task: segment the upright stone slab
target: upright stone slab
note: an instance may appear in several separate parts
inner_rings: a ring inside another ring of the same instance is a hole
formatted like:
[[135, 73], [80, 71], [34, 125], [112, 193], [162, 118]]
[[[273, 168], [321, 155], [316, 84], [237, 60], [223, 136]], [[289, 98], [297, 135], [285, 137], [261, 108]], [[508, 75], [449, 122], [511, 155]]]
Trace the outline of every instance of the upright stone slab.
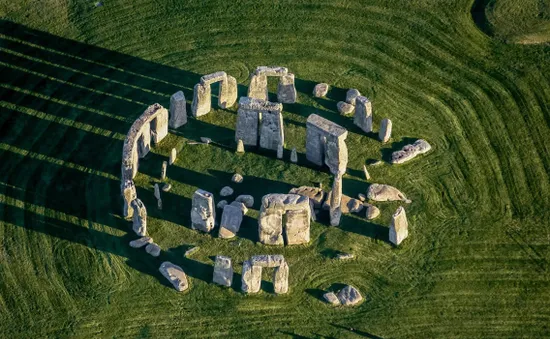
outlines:
[[157, 199], [161, 199], [160, 192], [160, 188], [157, 182], [154, 186], [154, 197]]
[[291, 73], [285, 74], [287, 75], [282, 75], [279, 80], [277, 96], [279, 103], [295, 103], [296, 101], [297, 94], [295, 86], [295, 75]]
[[282, 159], [283, 157], [283, 145], [278, 145], [277, 152], [277, 157], [278, 159]]
[[408, 235], [408, 223], [406, 215], [404, 208], [400, 206], [393, 215], [392, 218], [389, 230], [389, 241], [395, 245], [399, 245]]
[[140, 199], [136, 199], [132, 201], [132, 208], [134, 209], [133, 220], [133, 231], [139, 236], [146, 236], [147, 232], [147, 214], [146, 207]]
[[273, 104], [268, 102], [264, 102], [264, 108], [260, 110], [261, 115], [260, 132], [260, 147], [266, 149], [278, 151], [277, 150], [279, 146], [284, 144], [284, 136], [282, 110], [282, 104]]
[[151, 135], [154, 143], [157, 145], [168, 135], [168, 112], [165, 108], [161, 108], [155, 118], [151, 122]]
[[138, 154], [139, 158], [144, 158], [149, 152], [151, 148], [151, 130], [150, 123], [148, 123], [143, 125], [140, 131], [140, 134], [138, 138]]
[[175, 129], [180, 127], [186, 124], [187, 120], [186, 101], [184, 93], [181, 90], [171, 96], [170, 101], [169, 127]]
[[342, 213], [341, 207], [342, 193], [342, 177], [341, 173], [337, 173], [337, 175], [335, 175], [332, 189], [331, 194], [330, 209], [329, 214], [330, 212], [330, 222], [331, 226], [339, 226]]
[[199, 83], [194, 86], [194, 95], [192, 105], [192, 115], [196, 118], [209, 113], [211, 109], [211, 89], [210, 85], [204, 85]]
[[237, 153], [245, 153], [244, 143], [243, 143], [242, 139], [238, 139], [237, 142], [236, 154]]
[[167, 161], [163, 161], [161, 167], [161, 172], [160, 176], [161, 180], [165, 180], [166, 178], [168, 163]]
[[123, 214], [124, 218], [132, 218], [134, 214], [134, 209], [131, 202], [137, 199], [137, 194], [134, 182], [131, 180], [124, 180], [121, 186], [121, 188], [123, 199]]
[[162, 275], [171, 282], [174, 288], [178, 291], [183, 292], [189, 288], [187, 277], [185, 273], [182, 268], [169, 262], [163, 262], [160, 267], [159, 270]]
[[241, 97], [239, 101], [239, 107], [238, 111], [235, 135], [235, 141], [242, 140], [243, 144], [252, 146], [256, 146], [258, 143], [259, 110], [258, 107], [261, 105], [262, 101], [253, 98], [245, 97]]
[[285, 215], [286, 217], [286, 222], [285, 224], [287, 245], [304, 244], [309, 243], [310, 239], [310, 228], [311, 208], [307, 209], [297, 210], [288, 210]]
[[296, 148], [292, 148], [290, 156], [290, 161], [293, 163], [297, 163], [298, 161], [298, 157], [297, 153]]
[[243, 218], [243, 214], [240, 208], [233, 205], [224, 206], [220, 225], [219, 236], [220, 238], [224, 238], [226, 239], [235, 237], [240, 228]]
[[262, 199], [262, 206], [260, 211], [260, 215], [258, 220], [259, 224], [259, 241], [264, 244], [271, 245], [284, 245], [284, 241], [282, 233], [283, 229], [282, 230], [283, 215], [285, 211], [283, 206], [275, 206], [271, 207], [264, 203], [264, 199]]
[[315, 114], [311, 114], [308, 118], [306, 124], [306, 158], [310, 161], [320, 166], [326, 164], [329, 168], [331, 173], [335, 174], [340, 171], [344, 173], [347, 166], [348, 156], [347, 147], [345, 141], [347, 134], [347, 130], [340, 126]]
[[286, 215], [286, 220], [285, 231], [288, 245], [306, 243], [309, 241], [310, 223], [311, 212], [308, 197], [295, 194], [267, 194], [262, 199], [262, 204], [258, 221], [259, 227], [259, 241], [264, 244], [271, 245], [283, 245], [284, 241], [282, 233], [283, 229], [283, 215]]
[[237, 99], [237, 83], [235, 78], [231, 76], [227, 75], [226, 80], [221, 82], [219, 91], [218, 102], [219, 107], [226, 109], [233, 106]]
[[274, 289], [275, 294], [283, 294], [288, 293], [288, 289], [289, 285], [288, 283], [289, 275], [289, 267], [287, 263], [283, 262], [280, 266], [276, 267], [275, 270], [273, 279]]
[[315, 97], [319, 98], [323, 97], [327, 95], [329, 89], [329, 85], [326, 83], [319, 83], [314, 87], [313, 94]]
[[379, 133], [379, 140], [384, 143], [388, 142], [391, 137], [392, 129], [392, 121], [386, 118], [381, 121], [381, 125]]
[[253, 98], [264, 100], [268, 100], [267, 75], [260, 74], [262, 75], [253, 74], [251, 77], [251, 81], [248, 90], [248, 97]]
[[243, 266], [241, 280], [242, 283], [241, 288], [243, 292], [248, 293], [255, 293], [259, 292], [261, 285], [261, 278], [262, 268], [258, 266], [253, 266], [250, 261], [244, 261]]
[[233, 273], [232, 262], [230, 257], [217, 255], [215, 261], [213, 277], [213, 282], [220, 285], [229, 287], [232, 285]]
[[372, 105], [370, 101], [366, 97], [362, 96], [358, 96], [356, 99], [356, 105], [354, 119], [354, 124], [361, 128], [364, 132], [368, 133], [372, 132], [373, 128], [372, 119], [373, 119], [372, 112]]
[[214, 228], [215, 224], [215, 206], [213, 194], [198, 188], [195, 192], [193, 196], [191, 213], [192, 229], [197, 229], [206, 232], [210, 232]]
[[177, 152], [175, 148], [172, 148], [169, 159], [169, 165], [171, 165], [175, 163], [177, 156]]

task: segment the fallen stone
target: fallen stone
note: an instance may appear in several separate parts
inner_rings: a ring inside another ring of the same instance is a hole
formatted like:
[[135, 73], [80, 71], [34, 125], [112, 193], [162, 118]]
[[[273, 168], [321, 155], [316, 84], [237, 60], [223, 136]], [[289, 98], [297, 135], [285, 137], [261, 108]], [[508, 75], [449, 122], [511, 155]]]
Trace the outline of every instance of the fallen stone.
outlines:
[[281, 265], [275, 268], [274, 277], [273, 276], [274, 292], [276, 294], [284, 294], [288, 292], [288, 288], [289, 286], [288, 282], [289, 274], [289, 267], [287, 263], [283, 262]]
[[346, 129], [316, 114], [312, 114], [307, 118], [306, 127], [306, 159], [319, 166], [327, 165], [332, 173], [335, 174], [338, 172], [345, 173], [348, 159], [347, 148], [345, 141], [348, 133]]
[[259, 292], [261, 285], [261, 279], [262, 269], [261, 267], [252, 265], [250, 261], [243, 261], [243, 266], [241, 280], [241, 288], [243, 292], [248, 293], [255, 293]]
[[260, 125], [260, 137], [259, 144], [261, 148], [268, 149], [276, 151], [280, 145], [284, 145], [284, 128], [282, 112], [282, 104], [278, 103], [273, 103], [265, 101], [260, 104], [259, 111], [261, 116]]
[[367, 220], [375, 219], [376, 218], [380, 215], [380, 211], [379, 208], [373, 205], [366, 203], [364, 203], [364, 206], [366, 210], [366, 212], [365, 216]]
[[184, 256], [187, 257], [191, 256], [191, 255], [196, 252], [201, 248], [197, 246], [195, 247], [194, 247], [188, 250], [184, 253]]
[[218, 202], [217, 207], [218, 208], [223, 209], [227, 204], [228, 206], [228, 201], [226, 200], [222, 200]]
[[255, 255], [251, 257], [250, 261], [253, 266], [264, 267], [277, 267], [282, 265], [285, 261], [284, 256], [282, 255]]
[[145, 251], [149, 254], [154, 257], [158, 257], [160, 254], [161, 249], [156, 243], [152, 242], [148, 244], [147, 244], [145, 248]]
[[243, 218], [243, 214], [240, 208], [236, 206], [229, 204], [231, 205], [226, 205], [223, 210], [218, 237], [222, 238], [227, 239], [235, 237], [240, 228]]
[[392, 153], [392, 158], [390, 162], [393, 164], [401, 164], [410, 160], [421, 154], [423, 154], [431, 150], [431, 146], [426, 140], [420, 139], [416, 141], [411, 145], [406, 145], [400, 150]]
[[172, 187], [171, 184], [167, 183], [163, 185], [162, 191], [166, 192], [170, 191], [171, 187]]
[[338, 299], [343, 306], [352, 306], [357, 304], [361, 302], [363, 298], [362, 297], [359, 291], [359, 290], [352, 286], [348, 285], [342, 289], [338, 294]]
[[150, 237], [142, 237], [140, 238], [129, 242], [130, 247], [135, 248], [140, 248], [152, 242], [154, 240]]
[[395, 245], [399, 245], [408, 235], [408, 223], [406, 215], [404, 208], [400, 206], [392, 216], [391, 222], [389, 230], [389, 241]]
[[243, 142], [240, 138], [237, 142], [237, 146], [236, 151], [238, 153], [245, 153], [245, 150]]
[[209, 144], [213, 141], [210, 138], [206, 137], [200, 137], [201, 142], [205, 144]]
[[240, 209], [242, 214], [245, 215], [247, 214], [248, 210], [248, 209], [244, 203], [242, 202], [237, 201], [233, 201], [233, 202], [228, 205], [230, 205], [236, 207]]
[[[343, 214], [354, 213], [359, 213], [363, 208], [363, 202], [358, 199], [355, 199], [343, 194], [342, 193], [341, 202], [341, 211]], [[323, 205], [323, 210], [330, 210], [332, 191], [327, 193], [327, 197]]]
[[392, 186], [383, 184], [379, 184], [373, 183], [369, 187], [366, 194], [368, 199], [375, 201], [404, 201], [406, 204], [412, 202], [400, 191], [396, 188]]
[[232, 285], [233, 273], [232, 262], [230, 257], [217, 255], [215, 261], [213, 277], [213, 282], [220, 285], [229, 287]]
[[175, 129], [181, 127], [187, 123], [186, 100], [183, 91], [179, 91], [172, 95], [170, 99], [169, 122], [169, 127]]
[[266, 100], [268, 99], [267, 76], [263, 74], [253, 74], [248, 88], [248, 97], [257, 99]]
[[340, 114], [343, 115], [351, 114], [354, 111], [355, 107], [354, 105], [341, 101], [337, 103], [337, 108]]
[[392, 129], [392, 122], [391, 120], [386, 118], [381, 121], [381, 126], [379, 132], [379, 140], [384, 143], [388, 142], [391, 137]]
[[232, 177], [232, 182], [237, 183], [242, 183], [243, 181], [243, 176], [241, 174], [235, 173]]
[[297, 163], [298, 161], [298, 157], [297, 153], [296, 148], [293, 148], [291, 152], [290, 159], [291, 162], [293, 163]]
[[169, 159], [169, 165], [171, 165], [175, 163], [177, 156], [177, 152], [175, 148], [172, 148]]
[[382, 165], [384, 162], [382, 160], [378, 160], [378, 161], [373, 162], [368, 165], [371, 166], [376, 166], [374, 167]]
[[168, 279], [176, 290], [181, 292], [187, 290], [189, 286], [187, 279], [187, 277], [182, 268], [169, 262], [163, 262], [160, 267], [159, 270], [164, 277]]
[[346, 100], [345, 100], [348, 104], [355, 105], [356, 103], [356, 98], [361, 95], [359, 91], [356, 89], [349, 89], [346, 94]]
[[338, 298], [334, 292], [328, 292], [324, 294], [323, 297], [326, 301], [327, 302], [333, 305], [340, 305], [340, 302]]
[[316, 97], [320, 98], [326, 96], [326, 93], [327, 95], [329, 89], [329, 85], [325, 83], [319, 83], [314, 87], [313, 94]]
[[362, 202], [363, 202], [367, 199], [366, 198], [365, 194], [361, 193], [358, 194], [358, 199]]
[[371, 177], [365, 165], [363, 165], [363, 170], [365, 178], [367, 181], [370, 180]]
[[239, 195], [234, 201], [241, 202], [248, 208], [252, 208], [252, 207], [254, 204], [254, 197], [251, 195]]
[[321, 208], [323, 202], [324, 202], [326, 194], [322, 189], [323, 188], [317, 187], [302, 186], [297, 188], [292, 188], [289, 192], [289, 194], [297, 194], [303, 196], [308, 197], [313, 204], [315, 208]]
[[221, 189], [220, 194], [222, 197], [226, 197], [232, 195], [234, 192], [232, 188], [228, 186], [226, 186]]
[[348, 253], [339, 253], [336, 257], [336, 259], [341, 260], [347, 260], [355, 258], [356, 257], [352, 254]]
[[213, 194], [203, 190], [199, 189], [195, 191], [192, 200], [192, 206], [191, 213], [192, 229], [197, 229], [206, 232], [210, 232], [214, 228], [215, 222], [215, 216], [214, 201]]
[[161, 169], [161, 174], [160, 176], [161, 180], [165, 180], [166, 178], [167, 168], [168, 164], [167, 161], [163, 161]]
[[146, 207], [140, 199], [136, 199], [132, 201], [132, 207], [134, 211], [133, 216], [133, 231], [139, 236], [146, 236], [147, 230], [147, 214]]

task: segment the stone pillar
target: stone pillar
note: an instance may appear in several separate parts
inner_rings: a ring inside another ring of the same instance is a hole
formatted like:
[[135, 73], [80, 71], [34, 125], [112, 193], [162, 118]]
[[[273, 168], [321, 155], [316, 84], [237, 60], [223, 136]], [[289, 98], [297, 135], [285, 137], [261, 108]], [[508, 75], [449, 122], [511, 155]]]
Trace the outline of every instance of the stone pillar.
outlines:
[[261, 285], [261, 278], [262, 268], [258, 266], [253, 266], [251, 262], [248, 260], [243, 262], [242, 277], [242, 283], [241, 288], [243, 292], [248, 293], [255, 293], [259, 292]]
[[167, 161], [163, 161], [161, 168], [161, 172], [160, 176], [161, 180], [167, 179], [166, 178], [166, 176], [168, 163]]
[[201, 189], [195, 190], [192, 200], [192, 206], [191, 213], [192, 229], [197, 229], [206, 232], [210, 232], [214, 228], [215, 224], [215, 207], [214, 198], [213, 194], [208, 192]]
[[279, 102], [284, 103], [295, 103], [296, 101], [297, 94], [295, 86], [295, 75], [291, 73], [285, 74], [287, 75], [282, 75], [279, 79], [278, 90], [277, 97]]
[[177, 152], [175, 148], [172, 148], [169, 159], [169, 165], [171, 165], [175, 163], [177, 156]]
[[331, 172], [335, 175], [339, 172], [343, 174], [346, 172], [348, 160], [348, 153], [347, 146], [343, 138], [336, 138], [331, 136], [327, 138], [325, 153], [325, 163], [329, 168]]
[[196, 118], [209, 113], [211, 109], [211, 89], [210, 85], [203, 85], [199, 83], [194, 86], [194, 93], [192, 105], [192, 115]]
[[280, 266], [279, 266], [275, 268], [274, 277], [273, 276], [274, 292], [277, 294], [284, 294], [288, 292], [289, 267], [285, 260]]
[[132, 218], [134, 214], [134, 210], [131, 204], [137, 198], [137, 194], [134, 182], [131, 180], [126, 180], [122, 183], [121, 188], [122, 194], [124, 202], [123, 203], [123, 218]]
[[154, 196], [157, 200], [160, 199], [161, 199], [160, 193], [160, 189], [158, 184], [155, 184], [154, 187]]
[[325, 145], [326, 139], [319, 132], [312, 128], [309, 128], [309, 125], [306, 125], [306, 156], [307, 160], [319, 166], [322, 166], [324, 162]]
[[186, 100], [183, 91], [179, 91], [171, 96], [170, 101], [169, 127], [175, 129], [181, 127], [187, 123]]
[[297, 153], [296, 148], [292, 148], [290, 157], [290, 161], [293, 163], [297, 163], [298, 161], [298, 157]]
[[251, 81], [248, 90], [248, 97], [253, 98], [265, 100], [267, 101], [268, 99], [267, 76], [262, 74], [261, 75], [253, 74], [251, 77]]
[[218, 237], [227, 239], [235, 237], [240, 228], [243, 218], [243, 214], [242, 209], [234, 205], [232, 204], [224, 206], [220, 226]]
[[213, 277], [213, 282], [220, 285], [229, 287], [232, 285], [233, 273], [232, 262], [230, 257], [217, 255], [215, 261]]
[[404, 239], [408, 237], [408, 223], [406, 215], [404, 208], [400, 206], [392, 216], [392, 218], [389, 230], [389, 241], [396, 246], [400, 244]]
[[342, 188], [342, 175], [339, 171], [335, 176], [332, 188], [330, 206], [330, 222], [331, 226], [338, 226], [340, 223], [341, 214], [342, 214], [341, 210]]
[[282, 234], [282, 219], [284, 211], [283, 206], [279, 206], [273, 207], [264, 206], [263, 201], [260, 211], [260, 215], [258, 220], [259, 226], [259, 241], [264, 244], [271, 245], [284, 245], [284, 240]]
[[239, 102], [239, 106], [235, 134], [235, 141], [242, 140], [244, 145], [257, 146], [258, 140], [259, 110], [252, 109], [253, 103], [256, 100], [246, 97], [241, 97]]
[[227, 80], [220, 82], [218, 101], [218, 107], [225, 109], [233, 106], [237, 99], [237, 83], [235, 78], [231, 76], [227, 75]]
[[137, 143], [138, 153], [138, 157], [140, 158], [144, 158], [149, 152], [151, 148], [151, 131], [150, 124], [148, 123], [143, 125], [140, 131], [140, 132]]
[[283, 118], [280, 110], [262, 110], [261, 114], [260, 133], [260, 147], [266, 149], [277, 150], [279, 145], [284, 145], [284, 133]]
[[285, 232], [287, 243], [287, 245], [302, 244], [310, 242], [310, 226], [311, 210], [311, 206], [308, 208], [300, 210], [288, 210], [285, 215], [286, 217]]
[[277, 157], [278, 159], [282, 159], [283, 157], [283, 145], [278, 145], [277, 150]]
[[132, 208], [134, 209], [133, 220], [133, 231], [139, 236], [146, 236], [147, 232], [146, 227], [147, 229], [147, 214], [146, 207], [140, 199], [134, 199], [132, 202]]
[[392, 121], [386, 118], [381, 121], [381, 125], [379, 133], [379, 140], [384, 143], [388, 142], [391, 137], [392, 129]]
[[361, 128], [364, 132], [368, 133], [372, 132], [372, 105], [370, 101], [366, 97], [362, 96], [358, 96], [356, 99], [356, 105], [354, 119], [354, 124]]

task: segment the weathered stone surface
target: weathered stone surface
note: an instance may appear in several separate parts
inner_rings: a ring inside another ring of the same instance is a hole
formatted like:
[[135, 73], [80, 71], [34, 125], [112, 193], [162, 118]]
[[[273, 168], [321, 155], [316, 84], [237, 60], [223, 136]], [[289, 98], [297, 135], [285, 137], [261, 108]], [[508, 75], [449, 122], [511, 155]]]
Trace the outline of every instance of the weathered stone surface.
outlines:
[[315, 114], [311, 114], [308, 118], [306, 124], [306, 158], [310, 161], [320, 166], [327, 164], [334, 175], [340, 170], [343, 174], [347, 165], [347, 148], [345, 142], [347, 135], [347, 130], [336, 124]]
[[368, 133], [372, 132], [373, 128], [372, 104], [366, 97], [360, 96], [356, 100], [356, 105], [354, 119], [354, 124], [361, 128], [364, 132]]
[[212, 139], [211, 139], [207, 137], [200, 137], [201, 142], [205, 144], [209, 144], [212, 143]]
[[363, 299], [358, 289], [350, 285], [348, 285], [342, 289], [338, 294], [338, 298], [340, 302], [343, 306], [352, 306], [357, 304], [361, 302]]
[[193, 100], [191, 108], [193, 117], [199, 117], [205, 115], [209, 113], [211, 109], [211, 89], [210, 85], [202, 85], [201, 83], [197, 83], [194, 87], [194, 93]]
[[289, 192], [289, 194], [296, 194], [308, 197], [311, 202], [313, 203], [315, 208], [319, 208], [321, 207], [326, 195], [322, 188], [305, 186], [303, 186], [296, 188], [292, 188]]
[[250, 258], [250, 261], [253, 266], [264, 267], [277, 267], [282, 265], [285, 261], [285, 259], [283, 255], [255, 255]]
[[230, 205], [236, 207], [240, 209], [243, 215], [246, 215], [248, 211], [248, 209], [244, 203], [243, 202], [235, 201], [234, 201], [229, 204]]
[[223, 82], [227, 80], [227, 76], [226, 72], [222, 71], [218, 71], [210, 74], [204, 75], [200, 78], [200, 84], [204, 86], [209, 86], [214, 83], [219, 82]]
[[243, 143], [242, 139], [238, 139], [237, 141], [237, 145], [236, 152], [239, 153], [245, 153], [244, 143]]
[[222, 200], [218, 202], [217, 207], [218, 208], [223, 209], [227, 204], [228, 206], [228, 201], [226, 200]]
[[158, 257], [160, 254], [161, 249], [156, 243], [152, 242], [148, 244], [147, 244], [145, 248], [146, 252], [152, 256], [154, 257]]
[[181, 292], [187, 290], [189, 286], [188, 282], [187, 277], [182, 268], [169, 262], [163, 262], [160, 267], [159, 270], [164, 277], [168, 279], [176, 290]]
[[133, 200], [137, 199], [137, 194], [134, 182], [131, 180], [124, 180], [121, 185], [121, 189], [123, 198], [123, 214], [124, 218], [132, 218], [134, 213], [134, 209], [131, 205]]
[[392, 216], [391, 222], [389, 230], [389, 241], [395, 245], [399, 245], [408, 235], [408, 223], [406, 215], [404, 208], [400, 206]]
[[129, 246], [133, 248], [140, 248], [154, 241], [153, 240], [151, 237], [142, 237], [140, 238], [129, 242]]
[[166, 179], [166, 175], [167, 171], [168, 163], [167, 161], [163, 161], [161, 168], [161, 173], [160, 177], [162, 181], [163, 180]]
[[243, 176], [241, 174], [237, 173], [235, 173], [232, 177], [232, 182], [237, 183], [242, 183], [243, 181]]
[[340, 114], [343, 115], [351, 114], [354, 111], [355, 107], [354, 105], [341, 101], [337, 103], [337, 109]]
[[325, 83], [319, 83], [314, 87], [313, 94], [316, 97], [320, 98], [326, 96], [326, 93], [327, 95], [329, 89], [329, 85]]
[[228, 186], [226, 186], [221, 189], [220, 194], [222, 197], [226, 197], [232, 195], [234, 192], [232, 188]]
[[215, 222], [215, 218], [214, 199], [213, 194], [208, 192], [201, 189], [195, 191], [193, 196], [191, 213], [192, 229], [197, 229], [206, 232], [210, 232], [214, 228]]
[[334, 178], [330, 199], [330, 211], [329, 209], [330, 217], [330, 226], [337, 226], [339, 225], [342, 213], [341, 203], [342, 197], [342, 176], [339, 172]]
[[258, 220], [259, 224], [259, 241], [264, 244], [273, 245], [284, 245], [284, 242], [282, 234], [283, 230], [282, 224], [283, 220], [284, 208], [264, 208], [262, 204], [262, 207], [260, 211], [260, 215]]
[[146, 236], [147, 232], [147, 214], [146, 207], [140, 199], [134, 199], [131, 205], [134, 211], [133, 218], [133, 231], [139, 236]]
[[258, 142], [258, 133], [260, 106], [263, 101], [257, 99], [246, 97], [241, 97], [239, 100], [239, 106], [235, 134], [235, 141], [241, 140], [246, 145], [256, 146]]
[[310, 227], [311, 211], [311, 207], [307, 210], [288, 210], [285, 215], [286, 215], [286, 225], [285, 223], [287, 245], [304, 244], [309, 243], [310, 239]]
[[289, 285], [288, 281], [289, 277], [289, 265], [284, 261], [281, 265], [275, 268], [274, 277], [273, 276], [274, 292], [276, 294], [283, 294], [288, 293]]
[[254, 202], [254, 197], [251, 195], [239, 195], [234, 201], [241, 202], [248, 208], [250, 208], [253, 206]]
[[392, 131], [392, 121], [386, 118], [381, 121], [381, 126], [379, 132], [379, 140], [384, 143], [388, 142], [390, 140]]
[[240, 208], [236, 206], [232, 205], [226, 205], [223, 209], [222, 217], [220, 225], [219, 236], [221, 238], [232, 238], [236, 235], [240, 228], [243, 218], [243, 214]]
[[366, 203], [364, 203], [364, 206], [366, 210], [365, 216], [367, 220], [375, 219], [376, 218], [380, 215], [380, 211], [379, 208], [373, 205]]
[[259, 292], [261, 284], [261, 278], [262, 268], [258, 266], [253, 266], [249, 260], [243, 262], [243, 266], [241, 280], [241, 288], [243, 292], [248, 293], [255, 293]]
[[396, 188], [392, 186], [383, 184], [378, 184], [374, 183], [369, 186], [367, 193], [367, 198], [374, 201], [403, 201], [407, 203], [411, 202], [403, 193]]
[[337, 139], [331, 138], [327, 138], [327, 141], [325, 145], [325, 163], [333, 174], [340, 173], [344, 174], [346, 171], [348, 160], [348, 153], [347, 146], [344, 140]]
[[277, 157], [278, 159], [282, 159], [283, 157], [283, 145], [281, 144], [282, 145], [278, 145], [277, 150]]
[[[259, 227], [259, 239], [263, 244], [274, 245], [284, 245], [282, 233], [283, 229], [282, 225], [283, 215], [289, 211], [301, 211], [305, 214], [297, 214], [291, 213], [290, 224], [288, 217], [286, 226], [287, 238], [289, 234], [293, 235], [292, 244], [303, 243], [299, 241], [309, 241], [310, 215], [309, 197], [294, 194], [267, 194], [262, 199], [262, 204], [258, 221]], [[304, 223], [302, 226], [300, 222]]]
[[276, 151], [280, 145], [284, 145], [284, 132], [282, 112], [282, 105], [270, 105], [267, 101], [265, 107], [270, 109], [264, 109], [260, 110], [261, 114], [260, 131], [260, 147], [266, 149], [274, 150]]
[[358, 199], [362, 202], [364, 202], [366, 199], [366, 195], [362, 193], [359, 193], [358, 195]]
[[232, 262], [230, 257], [217, 255], [215, 261], [213, 277], [213, 282], [220, 285], [230, 287], [232, 284], [233, 277], [233, 273]]
[[143, 125], [140, 135], [138, 138], [138, 143], [137, 141], [138, 149], [138, 154], [139, 158], [144, 158], [149, 152], [151, 148], [151, 130], [150, 123], [146, 123], [148, 124]]
[[290, 159], [291, 162], [293, 163], [297, 163], [298, 161], [298, 157], [297, 153], [296, 148], [293, 148], [291, 152]]
[[151, 129], [151, 134], [152, 140], [156, 146], [168, 135], [168, 110], [159, 105], [161, 108], [156, 111], [158, 112], [156, 115], [151, 121], [150, 127]]
[[177, 150], [174, 148], [172, 148], [169, 159], [169, 165], [171, 165], [175, 163], [177, 156]]
[[277, 98], [278, 102], [283, 103], [295, 103], [296, 101], [297, 94], [295, 86], [295, 74], [289, 73], [280, 77], [278, 87]]
[[235, 78], [231, 76], [227, 75], [227, 79], [221, 82], [219, 91], [218, 102], [219, 107], [226, 109], [233, 106], [237, 99], [237, 83]]
[[288, 74], [288, 69], [284, 67], [276, 66], [259, 66], [255, 69], [255, 73], [256, 75], [275, 76], [283, 76]]
[[365, 178], [367, 181], [370, 180], [371, 177], [367, 169], [366, 165], [363, 165], [363, 170]]
[[156, 199], [160, 199], [161, 198], [160, 193], [160, 189], [158, 184], [155, 184], [154, 187], [154, 196]]
[[357, 89], [349, 89], [346, 94], [346, 101], [347, 103], [352, 105], [356, 105], [356, 98], [362, 95], [360, 93]]
[[323, 297], [327, 302], [335, 306], [340, 305], [340, 302], [338, 298], [334, 292], [328, 292], [324, 294]]
[[354, 258], [356, 257], [352, 254], [348, 253], [339, 253], [338, 255], [337, 253], [336, 259], [341, 260], [349, 260]]
[[172, 187], [171, 184], [167, 183], [163, 185], [162, 190], [162, 191], [166, 192], [170, 191], [171, 187]]
[[178, 128], [186, 124], [187, 122], [186, 100], [183, 91], [179, 91], [171, 96], [170, 100], [169, 123], [169, 128]]
[[408, 161], [413, 159], [418, 155], [425, 153], [431, 150], [431, 146], [426, 140], [420, 139], [416, 141], [411, 145], [404, 146], [400, 151], [393, 152], [391, 162], [393, 164], [401, 164]]
[[[364, 203], [358, 199], [355, 199], [343, 194], [342, 193], [340, 205], [342, 214], [355, 213], [359, 213], [363, 208]], [[332, 197], [332, 191], [329, 191], [326, 199], [323, 205], [323, 210], [330, 210], [330, 206]]]
[[254, 98], [264, 100], [268, 99], [267, 76], [262, 74], [262, 75], [253, 74], [251, 77], [251, 81], [248, 90], [248, 98]]

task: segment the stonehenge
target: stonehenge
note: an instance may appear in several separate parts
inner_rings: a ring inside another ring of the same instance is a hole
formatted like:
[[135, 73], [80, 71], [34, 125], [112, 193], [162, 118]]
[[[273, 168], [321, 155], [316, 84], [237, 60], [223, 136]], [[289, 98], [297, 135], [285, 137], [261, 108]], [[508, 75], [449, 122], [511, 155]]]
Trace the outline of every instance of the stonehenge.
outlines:
[[186, 124], [187, 122], [187, 118], [186, 101], [184, 93], [181, 90], [172, 95], [170, 99], [169, 122], [169, 127], [176, 129]]
[[392, 129], [392, 121], [386, 118], [381, 121], [381, 126], [379, 132], [379, 140], [383, 143], [384, 143], [388, 142], [391, 137]]
[[242, 140], [244, 145], [254, 146], [258, 146], [258, 138], [260, 147], [263, 148], [277, 151], [280, 147], [284, 145], [284, 130], [282, 114], [282, 104], [278, 103], [274, 103], [264, 100], [248, 97], [240, 97], [235, 134], [235, 140]]
[[232, 204], [228, 204], [223, 207], [222, 218], [221, 218], [219, 234], [217, 235], [221, 238], [227, 239], [235, 237], [240, 228], [243, 218], [243, 211], [238, 207]]
[[225, 256], [217, 255], [215, 261], [213, 277], [213, 282], [220, 285], [229, 287], [232, 283], [233, 279], [233, 274], [232, 261], [230, 257]]
[[391, 222], [389, 230], [389, 241], [397, 247], [408, 235], [408, 223], [406, 215], [404, 208], [400, 206], [392, 216]]
[[345, 174], [348, 160], [348, 151], [345, 141], [348, 133], [346, 129], [334, 123], [315, 114], [311, 114], [308, 118], [306, 124], [306, 159], [319, 166], [327, 165], [333, 174], [340, 173]]
[[390, 162], [393, 164], [401, 164], [408, 161], [413, 159], [418, 155], [425, 153], [431, 150], [431, 145], [426, 141], [422, 139], [419, 139], [412, 144], [406, 145], [400, 150], [392, 153], [392, 157]]
[[297, 94], [295, 86], [295, 77], [293, 73], [289, 73], [287, 68], [271, 66], [259, 66], [251, 75], [251, 82], [248, 91], [248, 97], [259, 99], [266, 101], [268, 98], [267, 77], [279, 77], [279, 81], [277, 93], [277, 100], [281, 103], [295, 103], [296, 101]]
[[234, 105], [237, 99], [237, 86], [236, 79], [222, 71], [221, 71], [201, 76], [200, 82], [195, 85], [192, 106], [191, 108], [193, 117], [199, 117], [209, 113], [211, 109], [211, 86], [213, 83], [220, 82], [218, 98], [218, 107], [225, 109]]
[[375, 201], [404, 201], [406, 204], [412, 202], [400, 191], [396, 188], [392, 186], [383, 184], [378, 184], [374, 183], [369, 186], [366, 194], [368, 199]]
[[206, 232], [210, 232], [214, 228], [215, 224], [215, 206], [213, 194], [208, 192], [201, 189], [197, 189], [194, 193], [192, 200], [191, 218], [192, 226], [191, 224], [192, 229], [197, 229]]
[[295, 194], [267, 194], [262, 199], [262, 204], [260, 210], [260, 215], [258, 220], [259, 230], [259, 241], [264, 244], [269, 245], [285, 245], [285, 240], [283, 237], [283, 216], [287, 217], [284, 227], [285, 236], [287, 245], [301, 244], [308, 243], [310, 239], [310, 225], [311, 211], [308, 197]]
[[273, 278], [274, 290], [275, 294], [284, 294], [288, 292], [289, 267], [282, 255], [255, 255], [243, 263], [242, 282], [241, 288], [244, 293], [255, 293], [259, 292], [261, 284], [262, 268], [275, 268]]
[[173, 264], [167, 261], [163, 262], [159, 268], [160, 273], [167, 279], [172, 283], [173, 287], [178, 291], [183, 292], [189, 288], [187, 277], [185, 273], [181, 267]]
[[360, 128], [365, 132], [368, 133], [372, 132], [373, 128], [372, 103], [366, 97], [362, 96], [357, 96], [355, 99], [355, 107], [354, 124]]
[[133, 231], [139, 236], [146, 236], [147, 232], [147, 213], [146, 208], [142, 201], [136, 198], [132, 202], [132, 207], [134, 211], [133, 216]]

